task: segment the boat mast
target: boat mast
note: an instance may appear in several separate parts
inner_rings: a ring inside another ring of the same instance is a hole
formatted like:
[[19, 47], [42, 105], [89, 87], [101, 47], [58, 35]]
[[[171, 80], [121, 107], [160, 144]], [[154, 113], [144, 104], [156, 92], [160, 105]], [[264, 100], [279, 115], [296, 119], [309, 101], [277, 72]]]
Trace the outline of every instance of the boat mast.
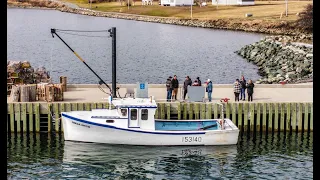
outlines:
[[[112, 37], [112, 89], [116, 90], [116, 29], [117, 28], [113, 27], [107, 31], [110, 33], [110, 37]], [[113, 91], [112, 93], [112, 97], [116, 98], [116, 91]]]
[[[107, 86], [107, 87], [110, 91], [111, 96], [116, 94], [116, 89], [117, 88], [113, 87], [114, 88], [113, 90], [115, 91], [112, 91], [112, 90], [107, 83], [106, 83], [101, 79], [99, 75], [97, 75], [95, 71], [93, 71], [91, 67], [74, 51], [56, 32], [56, 29], [51, 29], [51, 33], [53, 38], [54, 38], [54, 34], [71, 50], [75, 55], [76, 56], [77, 56], [79, 60], [83, 62], [94, 74], [95, 75], [97, 76], [100, 81], [99, 82], [100, 85], [103, 84]], [[114, 76], [116, 75], [111, 75]], [[115, 95], [114, 97], [116, 97]], [[114, 82], [113, 83], [114, 85]]]

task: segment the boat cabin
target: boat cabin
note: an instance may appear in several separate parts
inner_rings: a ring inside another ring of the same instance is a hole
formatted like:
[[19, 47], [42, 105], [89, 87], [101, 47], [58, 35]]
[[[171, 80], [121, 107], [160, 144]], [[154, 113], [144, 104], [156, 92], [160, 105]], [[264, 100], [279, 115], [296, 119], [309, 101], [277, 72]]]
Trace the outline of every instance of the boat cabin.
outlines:
[[151, 98], [127, 98], [123, 99], [116, 99], [111, 102], [115, 107], [115, 109], [106, 110], [102, 111], [98, 110], [93, 111], [92, 118], [99, 116], [104, 117], [103, 119], [109, 118], [111, 123], [113, 119], [112, 125], [114, 125], [126, 128], [139, 128], [149, 130], [155, 130], [155, 122], [154, 117], [157, 106], [156, 101]]

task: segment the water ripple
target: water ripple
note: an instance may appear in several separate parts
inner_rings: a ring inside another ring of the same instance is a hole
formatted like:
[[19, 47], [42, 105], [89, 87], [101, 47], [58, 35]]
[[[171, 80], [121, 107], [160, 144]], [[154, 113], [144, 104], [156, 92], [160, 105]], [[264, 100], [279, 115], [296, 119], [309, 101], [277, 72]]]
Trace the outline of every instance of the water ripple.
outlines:
[[9, 179], [20, 179], [25, 178], [38, 179], [49, 178], [54, 179], [58, 178], [97, 179], [280, 179], [308, 179], [312, 178], [313, 172], [313, 134], [286, 135], [282, 133], [277, 135], [269, 134], [258, 135], [254, 137], [246, 135], [240, 136], [238, 144], [233, 146], [184, 147], [158, 147], [138, 146], [110, 145], [90, 143], [64, 142], [62, 136], [58, 134], [49, 135], [47, 134], [26, 134], [20, 135], [9, 134], [7, 151], [8, 157], [7, 175]]
[[[253, 33], [186, 27], [162, 24], [97, 17], [92, 17], [56, 11], [25, 9], [16, 9], [8, 8], [7, 13], [7, 60], [29, 60], [34, 67], [44, 66], [51, 72], [54, 82], [59, 82], [59, 76], [63, 75], [67, 76], [70, 83], [97, 83], [98, 79], [91, 73], [57, 37], [53, 39], [50, 33], [50, 28], [65, 29], [95, 30], [100, 29], [108, 29], [113, 26], [117, 28], [117, 83], [133, 83], [144, 81], [151, 83], [165, 83], [167, 76], [177, 74], [180, 81], [184, 81], [184, 77], [188, 75], [194, 80], [198, 75], [202, 80], [210, 78], [213, 83], [231, 83], [243, 72], [248, 79], [256, 80], [260, 78], [257, 66], [247, 62], [241, 57], [234, 53], [243, 46], [260, 40], [264, 35]], [[106, 82], [111, 82], [111, 38], [91, 38], [74, 36], [59, 34]], [[99, 33], [96, 35], [108, 35]]]

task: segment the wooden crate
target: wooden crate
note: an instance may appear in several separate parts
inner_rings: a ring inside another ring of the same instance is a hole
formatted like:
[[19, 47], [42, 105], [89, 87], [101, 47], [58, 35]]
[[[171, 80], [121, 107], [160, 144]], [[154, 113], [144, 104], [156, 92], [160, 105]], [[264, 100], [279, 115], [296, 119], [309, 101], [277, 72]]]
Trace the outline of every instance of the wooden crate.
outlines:
[[45, 88], [46, 84], [37, 84], [37, 93], [36, 100], [39, 101], [45, 101], [46, 99], [46, 93], [45, 89], [46, 90]]
[[63, 84], [54, 84], [54, 101], [63, 101]]
[[57, 101], [63, 101], [63, 97], [62, 84], [37, 84], [37, 100], [42, 101], [52, 102]]
[[52, 84], [48, 84], [50, 85], [46, 85], [45, 88], [45, 101], [50, 102], [54, 102], [55, 98], [54, 97], [54, 85]]

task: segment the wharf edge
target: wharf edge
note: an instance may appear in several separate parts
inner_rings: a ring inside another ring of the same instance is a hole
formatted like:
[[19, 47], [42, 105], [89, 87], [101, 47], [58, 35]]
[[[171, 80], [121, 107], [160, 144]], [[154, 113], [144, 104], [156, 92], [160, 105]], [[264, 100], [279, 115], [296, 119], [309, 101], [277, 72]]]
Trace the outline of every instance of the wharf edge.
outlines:
[[[303, 103], [295, 102], [268, 102], [264, 103], [260, 102], [242, 102], [236, 103], [233, 102], [229, 103], [224, 103], [224, 117], [232, 120], [237, 125], [241, 132], [281, 132], [285, 131], [294, 132], [309, 132], [313, 131], [313, 102], [307, 102]], [[89, 111], [92, 109], [109, 109], [109, 102], [54, 102], [50, 103], [46, 102], [16, 102], [14, 103], [7, 103], [7, 131], [16, 133], [25, 132], [63, 132], [61, 120], [61, 112], [65, 112], [79, 110]], [[220, 118], [221, 112], [220, 106], [216, 103], [192, 102], [157, 102], [158, 108], [155, 115], [155, 119], [166, 119], [170, 120], [195, 119]]]

